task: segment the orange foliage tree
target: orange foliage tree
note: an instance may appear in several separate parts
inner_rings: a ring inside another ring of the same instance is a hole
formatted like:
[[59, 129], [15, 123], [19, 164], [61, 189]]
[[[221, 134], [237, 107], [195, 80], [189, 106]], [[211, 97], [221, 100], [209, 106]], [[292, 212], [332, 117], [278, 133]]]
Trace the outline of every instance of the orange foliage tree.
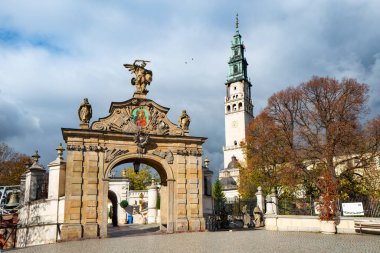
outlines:
[[[315, 188], [322, 196], [336, 200], [341, 192], [341, 180], [349, 175], [355, 174], [355, 177], [361, 178], [360, 183], [364, 183], [364, 178], [375, 171], [374, 160], [379, 155], [380, 117], [363, 125], [360, 120], [367, 112], [366, 102], [368, 98], [368, 86], [353, 79], [345, 79], [341, 81], [326, 77], [313, 77], [311, 80], [294, 88], [288, 88], [277, 93], [269, 98], [267, 107], [252, 121], [249, 127], [245, 147], [248, 167], [242, 168], [241, 181], [239, 192], [243, 195], [250, 195], [254, 188], [261, 184], [268, 193], [269, 188], [285, 186], [293, 191], [301, 185], [311, 188]], [[373, 187], [378, 190], [379, 184]]]
[[25, 164], [31, 164], [31, 159], [29, 156], [15, 152], [11, 147], [4, 143], [0, 143], [0, 185], [16, 185], [20, 184], [20, 177], [26, 170]]

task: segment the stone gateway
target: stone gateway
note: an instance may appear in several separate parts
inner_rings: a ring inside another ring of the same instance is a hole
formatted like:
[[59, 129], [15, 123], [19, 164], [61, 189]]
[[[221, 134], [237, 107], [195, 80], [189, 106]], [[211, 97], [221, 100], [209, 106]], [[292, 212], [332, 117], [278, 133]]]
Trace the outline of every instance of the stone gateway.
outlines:
[[61, 240], [73, 240], [83, 238], [103, 237], [107, 236], [107, 204], [109, 185], [109, 174], [117, 165], [128, 162], [143, 163], [155, 168], [161, 177], [161, 229], [171, 233], [181, 231], [200, 231], [205, 229], [205, 222], [203, 216], [203, 200], [202, 145], [207, 138], [189, 136], [188, 125], [182, 126], [177, 126], [168, 119], [167, 115], [169, 108], [164, 107], [151, 100], [147, 99], [145, 87], [151, 80], [152, 72], [144, 69], [146, 61], [140, 65], [132, 64], [137, 70], [133, 72], [136, 76], [132, 82], [137, 88], [133, 98], [123, 102], [112, 102], [109, 111], [109, 115], [94, 122], [90, 126], [88, 121], [81, 119], [80, 129], [63, 128], [62, 133], [67, 146], [67, 155], [64, 196], [65, 202], [63, 223], [61, 227]]

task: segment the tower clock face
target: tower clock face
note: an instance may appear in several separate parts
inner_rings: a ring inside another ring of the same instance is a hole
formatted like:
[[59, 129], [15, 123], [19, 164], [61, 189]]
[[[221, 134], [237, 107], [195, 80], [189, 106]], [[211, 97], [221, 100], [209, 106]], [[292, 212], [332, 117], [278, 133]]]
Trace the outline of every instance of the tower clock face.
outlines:
[[237, 128], [238, 124], [239, 123], [235, 120], [233, 121], [232, 122], [232, 126], [233, 128]]

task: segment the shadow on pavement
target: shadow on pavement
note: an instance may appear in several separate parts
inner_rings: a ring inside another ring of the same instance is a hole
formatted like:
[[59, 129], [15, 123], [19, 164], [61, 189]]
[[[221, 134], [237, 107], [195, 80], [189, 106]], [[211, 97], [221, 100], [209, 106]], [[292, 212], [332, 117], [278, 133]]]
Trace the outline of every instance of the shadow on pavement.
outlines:
[[135, 225], [131, 224], [133, 225], [123, 225], [115, 227], [111, 226], [113, 225], [108, 225], [108, 237], [115, 237], [134, 236], [149, 235], [156, 234], [160, 234], [160, 228], [158, 224], [140, 225]]

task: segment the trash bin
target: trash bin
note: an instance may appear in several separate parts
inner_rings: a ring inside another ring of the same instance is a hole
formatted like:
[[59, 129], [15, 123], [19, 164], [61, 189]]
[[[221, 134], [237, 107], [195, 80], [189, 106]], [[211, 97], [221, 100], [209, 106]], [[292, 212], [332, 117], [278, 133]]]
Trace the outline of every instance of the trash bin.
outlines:
[[132, 215], [128, 215], [128, 224], [132, 224], [133, 222], [133, 216]]

